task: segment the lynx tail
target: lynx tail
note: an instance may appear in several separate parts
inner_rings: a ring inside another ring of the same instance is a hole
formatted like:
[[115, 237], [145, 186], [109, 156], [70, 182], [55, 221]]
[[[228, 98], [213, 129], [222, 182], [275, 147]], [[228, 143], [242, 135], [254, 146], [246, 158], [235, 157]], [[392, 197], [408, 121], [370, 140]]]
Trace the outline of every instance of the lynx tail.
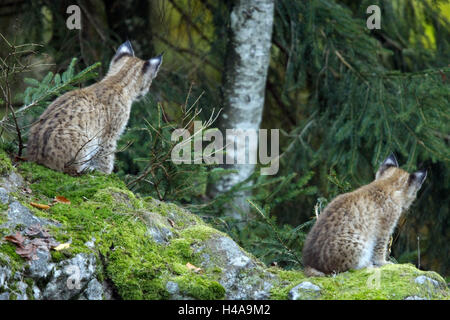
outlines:
[[321, 277], [326, 275], [324, 273], [317, 270], [311, 267], [307, 266], [304, 270], [304, 274], [309, 277]]

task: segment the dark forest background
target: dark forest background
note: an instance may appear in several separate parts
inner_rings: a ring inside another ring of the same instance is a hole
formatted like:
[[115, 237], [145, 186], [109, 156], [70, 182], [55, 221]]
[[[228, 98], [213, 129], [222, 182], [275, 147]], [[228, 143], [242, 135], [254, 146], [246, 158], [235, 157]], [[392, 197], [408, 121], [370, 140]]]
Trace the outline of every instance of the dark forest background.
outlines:
[[[71, 88], [88, 85], [105, 75], [111, 58], [119, 45], [128, 39], [132, 42], [136, 56], [148, 59], [164, 51], [163, 65], [146, 99], [134, 104], [128, 128], [121, 140], [115, 171], [137, 193], [179, 203], [231, 235], [244, 247], [267, 263], [290, 268], [301, 267], [301, 249], [304, 238], [318, 212], [335, 196], [372, 181], [379, 163], [394, 151], [401, 167], [411, 172], [421, 167], [427, 167], [428, 176], [411, 209], [402, 217], [392, 240], [391, 253], [397, 262], [418, 264], [420, 247], [420, 267], [449, 275], [449, 259], [450, 125], [449, 91], [450, 63], [450, 2], [437, 0], [349, 1], [325, 0], [305, 1], [277, 0], [275, 4], [273, 33], [261, 128], [279, 128], [281, 161], [279, 173], [275, 177], [258, 176], [259, 169], [249, 178], [251, 186], [243, 184], [219, 196], [208, 195], [208, 186], [227, 171], [213, 166], [175, 166], [164, 161], [163, 157], [171, 147], [161, 136], [170, 136], [170, 124], [182, 122], [186, 107], [194, 105], [202, 109], [196, 117], [205, 120], [222, 107], [230, 17], [235, 1], [191, 0], [142, 0], [22, 1], [0, 0], [0, 56], [3, 62], [14, 56], [29, 67], [5, 74], [5, 63], [2, 67], [2, 87], [7, 82], [13, 93], [8, 103], [16, 110], [39, 98], [31, 113], [19, 118], [25, 143], [27, 125], [59, 94]], [[244, 221], [235, 221], [221, 212], [225, 204], [232, 202], [235, 193], [246, 188], [251, 191], [252, 215]], [[66, 27], [67, 7], [75, 3], [82, 9], [82, 30], [70, 30]], [[16, 130], [2, 122], [2, 144], [15, 155], [19, 148]], [[381, 11], [381, 30], [368, 30], [366, 7], [379, 4]], [[72, 61], [72, 72], [66, 74], [67, 86], [48, 94], [42, 94], [57, 85], [55, 78], [69, 67]], [[4, 116], [8, 106], [0, 106]], [[7, 104], [3, 96], [0, 103]]]

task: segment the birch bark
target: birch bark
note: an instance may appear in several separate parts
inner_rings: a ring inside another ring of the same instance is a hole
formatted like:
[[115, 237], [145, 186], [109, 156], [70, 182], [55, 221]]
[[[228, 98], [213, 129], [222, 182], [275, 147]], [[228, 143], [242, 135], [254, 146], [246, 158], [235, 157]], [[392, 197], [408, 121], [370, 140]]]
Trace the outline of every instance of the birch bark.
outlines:
[[[219, 123], [219, 127], [224, 135], [227, 129], [256, 130], [260, 128], [264, 104], [266, 80], [269, 63], [274, 11], [274, 0], [237, 0], [232, 10], [230, 18], [230, 40], [228, 45], [223, 86], [223, 106], [222, 117]], [[223, 192], [228, 190], [237, 183], [245, 180], [252, 174], [255, 168], [255, 164], [233, 164], [224, 167], [237, 170], [237, 173], [225, 176], [212, 187], [212, 193]], [[240, 158], [239, 153], [246, 152], [248, 159], [257, 155], [257, 145], [237, 139], [236, 144], [236, 153], [234, 154], [227, 149], [228, 156]], [[241, 212], [230, 208], [226, 214], [242, 220], [242, 213], [248, 212], [248, 204], [245, 199], [249, 194], [241, 193], [234, 201], [234, 205], [239, 208]], [[226, 141], [227, 145], [234, 145], [229, 136]]]

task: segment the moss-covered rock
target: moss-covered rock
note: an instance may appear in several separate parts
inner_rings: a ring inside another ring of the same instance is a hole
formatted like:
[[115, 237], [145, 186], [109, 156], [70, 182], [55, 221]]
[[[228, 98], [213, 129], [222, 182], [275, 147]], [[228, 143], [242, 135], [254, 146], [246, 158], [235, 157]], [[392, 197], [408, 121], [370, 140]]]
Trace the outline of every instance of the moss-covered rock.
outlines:
[[10, 160], [8, 155], [2, 150], [0, 150], [0, 175], [4, 175], [13, 170], [13, 168]]
[[[32, 163], [20, 163], [14, 169], [8, 158], [0, 156], [0, 169], [4, 168], [0, 187], [4, 188], [0, 213], [0, 296], [5, 298], [52, 299], [115, 299], [287, 299], [291, 298], [310, 299], [404, 299], [410, 297], [432, 299], [448, 298], [448, 290], [443, 279], [435, 273], [421, 271], [410, 265], [390, 265], [377, 269], [365, 269], [322, 278], [306, 278], [301, 271], [287, 271], [275, 268], [268, 268], [241, 248], [225, 234], [211, 227], [196, 216], [174, 204], [166, 203], [150, 198], [138, 198], [114, 175], [90, 173], [77, 177], [72, 177]], [[35, 260], [26, 261], [15, 252], [15, 244], [5, 241], [4, 236], [19, 232], [26, 237], [26, 231], [33, 223], [39, 223], [48, 228], [52, 238], [60, 243], [68, 243], [69, 247], [59, 251], [38, 249]], [[47, 210], [37, 209], [30, 202], [52, 205]], [[69, 199], [70, 204], [52, 201], [57, 195]], [[33, 219], [17, 218], [32, 215]]]
[[[297, 272], [281, 272], [280, 276], [285, 284], [290, 283], [284, 287], [279, 287], [272, 291], [272, 297], [276, 299], [286, 299], [294, 296], [302, 299], [349, 300], [357, 300], [368, 299], [372, 300], [389, 299], [406, 299], [410, 297], [419, 297], [423, 299], [449, 299], [449, 292], [445, 280], [435, 272], [419, 270], [410, 264], [391, 264], [378, 268], [367, 268], [359, 270], [353, 270], [332, 276], [324, 277], [315, 277], [307, 278]], [[292, 290], [298, 286], [307, 282], [318, 287], [320, 291], [309, 289], [308, 287]], [[420, 283], [417, 279], [422, 277], [427, 279], [424, 283]]]

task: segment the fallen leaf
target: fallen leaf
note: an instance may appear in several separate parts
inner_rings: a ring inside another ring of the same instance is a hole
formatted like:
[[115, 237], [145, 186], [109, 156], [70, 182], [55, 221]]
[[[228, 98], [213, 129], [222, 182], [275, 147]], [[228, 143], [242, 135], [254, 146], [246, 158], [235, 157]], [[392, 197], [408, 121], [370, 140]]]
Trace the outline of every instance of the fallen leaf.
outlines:
[[46, 229], [43, 229], [41, 225], [36, 224], [25, 229], [23, 236], [19, 231], [14, 235], [5, 236], [5, 240], [12, 242], [16, 245], [16, 253], [22, 257], [31, 260], [35, 260], [39, 258], [36, 253], [38, 249], [44, 251], [48, 251], [52, 248], [62, 247], [58, 250], [68, 247], [68, 244], [61, 245], [50, 235]]
[[24, 247], [20, 247], [16, 248], [16, 253], [22, 257], [27, 259], [30, 260], [37, 260], [38, 258], [36, 254], [37, 248], [39, 247], [37, 247], [32, 244], [28, 244]]
[[5, 240], [9, 241], [10, 242], [17, 244], [19, 246], [23, 246], [23, 243], [25, 239], [21, 234], [22, 233], [18, 232], [14, 235], [5, 236]]
[[67, 204], [71, 204], [70, 200], [69, 200], [66, 198], [62, 196], [56, 196], [53, 201], [54, 202], [62, 203]]
[[30, 201], [30, 205], [34, 207], [39, 209], [46, 210], [50, 208], [50, 206], [48, 205], [42, 204], [31, 202]]
[[65, 242], [67, 243], [63, 243], [56, 246], [52, 248], [52, 249], [56, 251], [60, 251], [64, 249], [66, 249], [70, 247], [70, 242]]
[[168, 221], [172, 227], [175, 227], [175, 222], [169, 218], [168, 217]]
[[195, 266], [188, 262], [186, 265], [186, 267], [190, 270], [194, 271], [194, 272], [198, 273], [204, 271], [200, 268]]

